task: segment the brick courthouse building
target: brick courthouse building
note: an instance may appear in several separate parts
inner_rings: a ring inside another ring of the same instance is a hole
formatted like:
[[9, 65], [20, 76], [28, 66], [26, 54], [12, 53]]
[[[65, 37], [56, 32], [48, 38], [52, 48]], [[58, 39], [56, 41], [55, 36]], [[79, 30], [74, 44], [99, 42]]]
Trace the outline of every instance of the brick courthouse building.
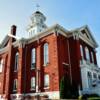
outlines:
[[60, 95], [60, 81], [66, 71], [70, 79], [71, 83], [75, 82], [79, 88], [79, 93], [83, 94], [86, 93], [96, 93], [100, 95], [100, 70], [97, 64], [96, 53], [96, 49], [98, 46], [88, 26], [85, 26], [69, 31], [57, 24], [51, 27], [47, 27], [45, 23], [46, 18], [40, 11], [36, 11], [31, 17], [31, 22], [27, 29], [29, 36], [29, 38], [24, 38], [17, 40], [12, 37], [16, 36], [16, 27], [14, 24], [11, 28], [11, 33], [9, 33], [15, 36], [11, 37], [7, 35], [4, 39], [0, 45], [0, 98], [5, 98], [15, 100], [19, 100], [25, 96], [29, 96], [33, 97], [38, 94], [42, 96], [46, 94], [49, 98], [56, 99], [60, 98], [59, 93]]

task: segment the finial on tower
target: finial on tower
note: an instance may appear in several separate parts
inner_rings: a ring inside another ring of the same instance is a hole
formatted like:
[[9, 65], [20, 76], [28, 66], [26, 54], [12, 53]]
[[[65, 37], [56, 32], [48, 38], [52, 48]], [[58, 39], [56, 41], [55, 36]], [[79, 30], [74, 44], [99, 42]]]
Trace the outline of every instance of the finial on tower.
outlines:
[[46, 29], [47, 27], [46, 23], [45, 25], [46, 18], [42, 12], [40, 11], [39, 10], [40, 6], [37, 2], [36, 7], [36, 11], [32, 14], [31, 18], [31, 22], [27, 29], [28, 33], [29, 33], [29, 37], [33, 36]]

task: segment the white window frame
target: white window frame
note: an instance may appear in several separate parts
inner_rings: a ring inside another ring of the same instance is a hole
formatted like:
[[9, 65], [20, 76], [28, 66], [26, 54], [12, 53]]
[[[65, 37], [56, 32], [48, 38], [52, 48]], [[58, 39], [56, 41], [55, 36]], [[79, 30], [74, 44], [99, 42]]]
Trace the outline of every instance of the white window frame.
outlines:
[[17, 52], [15, 56], [15, 61], [14, 72], [18, 71], [19, 61], [19, 53]]
[[80, 50], [82, 59], [84, 56], [83, 47], [80, 43]]
[[92, 86], [92, 80], [93, 82], [92, 77], [92, 73], [91, 72], [87, 72], [88, 83], [88, 87], [91, 88]]
[[44, 46], [44, 66], [46, 66], [49, 62], [49, 48], [48, 43], [45, 43]]
[[0, 61], [0, 74], [3, 70], [4, 60], [2, 58]]
[[50, 79], [49, 74], [45, 74], [44, 77], [44, 87], [47, 87], [45, 88], [49, 87], [50, 83]]
[[13, 91], [17, 91], [18, 85], [18, 79], [14, 79], [13, 87]]
[[36, 79], [37, 78], [33, 77], [31, 79], [31, 90], [35, 90], [36, 86]]
[[89, 61], [90, 61], [90, 57], [89, 50], [86, 46], [85, 48], [86, 60]]
[[35, 69], [36, 67], [36, 49], [34, 47], [31, 52], [31, 69]]

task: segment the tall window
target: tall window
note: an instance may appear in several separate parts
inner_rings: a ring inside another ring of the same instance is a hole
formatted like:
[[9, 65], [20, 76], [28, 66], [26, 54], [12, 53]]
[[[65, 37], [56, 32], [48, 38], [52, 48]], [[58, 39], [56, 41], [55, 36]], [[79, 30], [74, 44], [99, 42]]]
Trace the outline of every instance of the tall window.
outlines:
[[80, 47], [81, 56], [83, 59], [83, 46], [81, 44]]
[[0, 72], [2, 72], [3, 68], [3, 59], [1, 59], [0, 62]]
[[45, 74], [44, 79], [44, 87], [49, 87], [49, 75], [47, 74]]
[[93, 73], [93, 77], [96, 82], [97, 80], [97, 74], [95, 73]]
[[89, 49], [86, 47], [85, 50], [86, 54], [86, 58], [89, 62], [90, 60]]
[[36, 65], [36, 50], [37, 49], [33, 48], [31, 54], [31, 69], [35, 69]]
[[35, 88], [36, 82], [35, 77], [32, 77], [31, 80], [31, 90], [34, 90]]
[[44, 46], [44, 65], [47, 65], [49, 61], [49, 54], [48, 47], [48, 43], [45, 43]]
[[91, 53], [91, 57], [93, 64], [94, 62], [94, 56], [92, 51]]
[[93, 73], [93, 86], [96, 86], [97, 82], [97, 74], [95, 73]]
[[17, 91], [17, 84], [18, 86], [17, 82], [18, 83], [17, 81], [19, 80], [15, 79], [14, 80], [13, 87], [13, 91]]
[[92, 86], [92, 77], [91, 72], [89, 72], [87, 73], [88, 81], [88, 87], [91, 88]]
[[19, 58], [19, 53], [17, 52], [15, 56], [15, 64], [14, 71], [17, 71], [18, 70], [18, 66]]
[[98, 81], [100, 84], [100, 75], [98, 75]]

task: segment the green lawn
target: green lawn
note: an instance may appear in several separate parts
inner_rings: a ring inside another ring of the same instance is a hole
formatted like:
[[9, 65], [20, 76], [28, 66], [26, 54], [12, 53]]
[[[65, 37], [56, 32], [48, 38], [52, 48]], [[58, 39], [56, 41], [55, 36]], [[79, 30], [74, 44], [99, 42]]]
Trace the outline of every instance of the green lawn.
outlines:
[[100, 100], [100, 97], [91, 97], [89, 98], [87, 99], [89, 100]]

